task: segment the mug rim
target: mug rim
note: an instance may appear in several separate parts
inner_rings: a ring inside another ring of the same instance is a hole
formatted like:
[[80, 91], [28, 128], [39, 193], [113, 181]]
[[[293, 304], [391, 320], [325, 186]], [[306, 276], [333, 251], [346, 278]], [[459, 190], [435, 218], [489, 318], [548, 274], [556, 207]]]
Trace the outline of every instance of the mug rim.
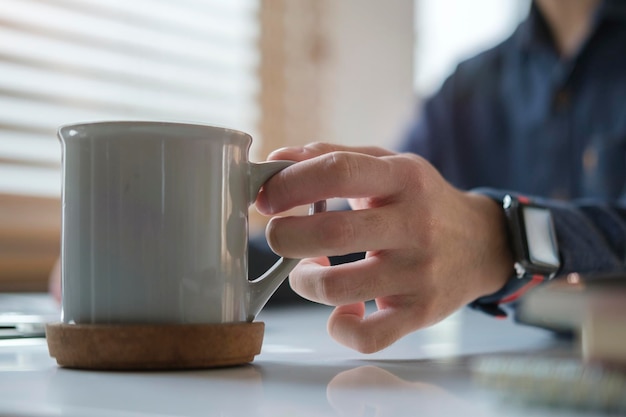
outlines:
[[[154, 128], [158, 127], [165, 128], [180, 128], [195, 129], [199, 131], [204, 131], [207, 129], [216, 130], [226, 134], [231, 139], [241, 140], [245, 144], [249, 145], [252, 141], [251, 135], [243, 131], [216, 125], [206, 123], [177, 121], [157, 120], [103, 120], [101, 121], [94, 121], [71, 123], [60, 125], [57, 130], [57, 136], [62, 140], [72, 136], [78, 136], [73, 134], [66, 135], [65, 132], [70, 133], [71, 130], [77, 130], [101, 126], [111, 128], [122, 128], [126, 129], [130, 126], [135, 126], [138, 128]], [[206, 139], [206, 137], [202, 136], [198, 139]]]

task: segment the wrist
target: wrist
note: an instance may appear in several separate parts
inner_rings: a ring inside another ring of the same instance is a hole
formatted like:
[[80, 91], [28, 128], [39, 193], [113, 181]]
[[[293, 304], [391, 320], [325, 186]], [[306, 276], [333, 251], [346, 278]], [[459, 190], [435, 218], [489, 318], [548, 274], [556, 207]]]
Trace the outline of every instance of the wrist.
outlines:
[[482, 244], [484, 245], [484, 267], [479, 273], [476, 284], [477, 294], [475, 298], [478, 298], [495, 293], [504, 287], [513, 274], [513, 254], [509, 242], [506, 218], [501, 204], [489, 197], [479, 194], [467, 193], [476, 203], [484, 219], [482, 228], [485, 233]]
[[534, 203], [531, 199], [523, 196], [517, 196], [483, 188], [480, 193], [490, 197], [498, 206], [505, 219], [505, 233], [509, 254], [511, 260], [509, 278], [505, 281], [505, 285], [495, 292], [478, 298], [469, 305], [495, 316], [506, 316], [500, 305], [514, 302], [532, 287], [552, 278], [556, 275], [560, 267], [560, 255], [551, 213], [548, 208]]

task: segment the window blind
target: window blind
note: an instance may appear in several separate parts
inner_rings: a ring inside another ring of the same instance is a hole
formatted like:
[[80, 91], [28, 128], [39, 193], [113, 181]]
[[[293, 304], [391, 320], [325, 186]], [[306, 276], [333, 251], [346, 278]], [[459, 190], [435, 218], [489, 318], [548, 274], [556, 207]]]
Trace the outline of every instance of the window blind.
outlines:
[[258, 55], [258, 0], [0, 0], [0, 149], [0, 193], [53, 197], [60, 196], [60, 146], [55, 136], [58, 125], [77, 122], [103, 120], [165, 120], [209, 123], [244, 130], [254, 134], [259, 112], [256, 97], [259, 86], [257, 73]]

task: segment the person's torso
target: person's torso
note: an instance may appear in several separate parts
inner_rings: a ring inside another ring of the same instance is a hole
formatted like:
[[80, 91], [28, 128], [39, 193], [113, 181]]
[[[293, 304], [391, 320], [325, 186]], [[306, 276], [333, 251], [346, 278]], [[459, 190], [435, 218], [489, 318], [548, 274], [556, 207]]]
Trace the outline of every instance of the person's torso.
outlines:
[[453, 140], [446, 142], [445, 157], [441, 167], [443, 175], [462, 188], [485, 186], [515, 190], [533, 195], [564, 199], [590, 197], [615, 200], [626, 193], [626, 25], [624, 19], [605, 22], [589, 41], [575, 60], [564, 62], [549, 48], [527, 50], [520, 46], [517, 34], [495, 49], [460, 65], [454, 77]]

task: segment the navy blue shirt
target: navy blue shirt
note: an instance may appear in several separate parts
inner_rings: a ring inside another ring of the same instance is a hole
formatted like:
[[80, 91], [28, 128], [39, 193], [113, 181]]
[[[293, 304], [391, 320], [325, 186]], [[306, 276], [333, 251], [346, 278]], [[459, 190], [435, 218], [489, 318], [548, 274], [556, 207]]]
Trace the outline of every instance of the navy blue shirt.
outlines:
[[497, 46], [460, 64], [438, 92], [425, 103], [400, 150], [420, 154], [433, 163], [448, 181], [460, 188], [490, 187], [492, 196], [510, 191], [531, 196], [552, 208], [562, 259], [562, 273], [624, 270], [626, 255], [626, 152], [626, 1], [604, 1], [595, 16], [592, 33], [575, 55], [568, 59], [561, 58], [556, 50], [549, 28], [536, 6], [532, 6], [528, 17], [509, 38]]

